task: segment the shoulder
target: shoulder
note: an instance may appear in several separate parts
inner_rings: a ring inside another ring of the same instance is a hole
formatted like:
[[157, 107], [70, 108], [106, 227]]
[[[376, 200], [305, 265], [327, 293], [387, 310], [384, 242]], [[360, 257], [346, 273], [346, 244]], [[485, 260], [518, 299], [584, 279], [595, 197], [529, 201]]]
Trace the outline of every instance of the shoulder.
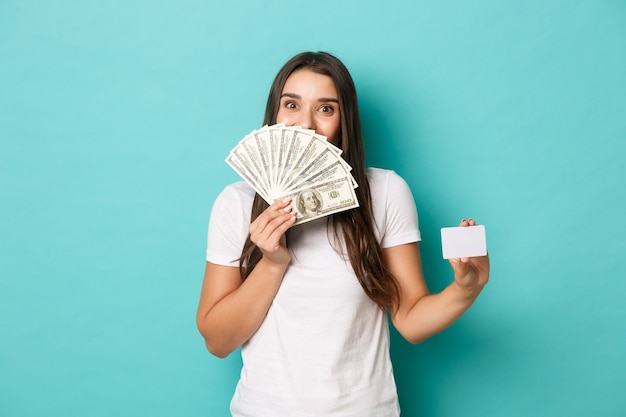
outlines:
[[255, 192], [253, 188], [243, 181], [228, 184], [223, 190], [222, 190], [218, 196], [216, 201], [223, 200], [228, 200], [230, 201], [235, 200], [241, 202], [249, 201], [252, 202], [255, 196]]
[[239, 215], [242, 213], [248, 216], [254, 200], [255, 192], [247, 183], [242, 181], [227, 185], [217, 196], [213, 204], [212, 213], [212, 217], [216, 215], [225, 216], [223, 215], [230, 216]]
[[244, 197], [254, 197], [255, 193], [254, 189], [244, 181], [237, 181], [239, 182], [232, 183], [228, 185], [222, 190], [222, 194], [233, 195], [238, 195]]
[[218, 195], [213, 204], [209, 221], [209, 231], [211, 236], [219, 235], [221, 240], [226, 236], [238, 236], [242, 234], [245, 236], [250, 220], [250, 216], [255, 194], [254, 190], [247, 184], [243, 182], [236, 182], [225, 187]]
[[243, 182], [239, 182], [228, 185], [224, 188], [214, 201], [209, 221], [206, 260], [219, 265], [238, 266], [237, 260], [247, 237], [251, 208], [253, 203], [255, 192], [250, 186]]
[[389, 247], [420, 240], [420, 236], [416, 208], [412, 193], [406, 181], [394, 171], [376, 168], [367, 168], [367, 174], [371, 195], [374, 218], [380, 242], [382, 247]]
[[398, 187], [404, 188], [408, 186], [405, 180], [393, 170], [370, 167], [371, 168], [367, 168], [366, 173], [373, 198], [380, 193], [388, 194], [389, 188], [394, 189]]

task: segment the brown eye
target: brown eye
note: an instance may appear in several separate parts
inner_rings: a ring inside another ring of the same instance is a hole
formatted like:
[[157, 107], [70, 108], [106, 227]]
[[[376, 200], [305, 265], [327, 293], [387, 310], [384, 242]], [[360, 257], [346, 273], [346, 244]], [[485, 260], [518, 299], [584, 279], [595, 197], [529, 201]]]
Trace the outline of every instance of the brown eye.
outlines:
[[331, 114], [334, 112], [334, 108], [332, 106], [328, 105], [324, 105], [320, 107], [320, 111], [323, 113], [327, 113]]
[[290, 109], [296, 109], [297, 107], [296, 103], [292, 101], [285, 101], [283, 105], [284, 105], [285, 108]]

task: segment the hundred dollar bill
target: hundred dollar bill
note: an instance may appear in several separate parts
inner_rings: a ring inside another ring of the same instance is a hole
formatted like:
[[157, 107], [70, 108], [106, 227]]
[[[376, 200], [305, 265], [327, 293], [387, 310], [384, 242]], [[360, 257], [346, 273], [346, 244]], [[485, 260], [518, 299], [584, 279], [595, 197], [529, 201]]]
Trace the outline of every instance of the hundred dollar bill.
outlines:
[[265, 186], [270, 186], [271, 170], [269, 139], [269, 129], [267, 125], [262, 128], [255, 131], [250, 135], [250, 139], [252, 139], [251, 147], [258, 153], [260, 166], [264, 174]]
[[284, 124], [278, 124], [272, 126], [268, 129], [269, 133], [269, 177], [268, 182], [271, 190], [276, 189], [277, 179], [277, 172], [279, 165], [279, 153], [283, 145], [281, 142], [284, 130], [283, 131]]
[[262, 174], [255, 170], [244, 148], [240, 147], [234, 148], [226, 159], [226, 162], [260, 195], [267, 202], [271, 204], [272, 200], [267, 189], [266, 188]]
[[318, 170], [323, 168], [326, 161], [331, 161], [342, 160], [335, 151], [333, 145], [327, 142], [325, 138], [317, 135], [313, 135], [308, 140], [302, 151], [289, 171], [289, 175], [283, 175], [283, 181], [281, 185], [285, 190], [293, 187], [293, 179], [305, 175], [310, 175], [313, 170]]
[[290, 197], [293, 212], [296, 213], [296, 220], [295, 224], [301, 224], [324, 216], [359, 207], [359, 203], [356, 196], [351, 180], [347, 177], [312, 184], [299, 190], [283, 196], [280, 198]]
[[334, 155], [331, 150], [326, 149], [305, 167], [297, 172], [292, 172], [283, 189], [287, 191], [301, 188], [301, 184], [305, 183], [318, 182], [330, 179], [335, 179], [343, 177], [350, 177], [354, 189], [356, 182], [350, 173], [351, 167], [341, 158]]
[[[310, 160], [316, 158], [324, 150], [330, 150], [339, 156], [342, 151], [338, 148], [330, 143], [325, 136], [316, 133], [312, 130], [302, 129], [296, 126], [286, 127], [282, 124], [270, 126], [268, 129], [269, 135], [268, 139], [269, 149], [268, 151], [270, 164], [268, 176], [270, 177], [268, 182], [271, 189], [280, 194], [285, 188], [285, 181], [295, 175], [292, 172], [301, 170]], [[295, 160], [294, 164], [290, 163]]]
[[273, 189], [279, 189], [279, 185], [281, 181], [281, 176], [285, 162], [286, 156], [291, 142], [291, 138], [293, 133], [293, 129], [281, 129], [276, 140], [278, 148], [276, 151], [275, 167], [273, 173]]
[[284, 178], [288, 176], [290, 172], [292, 172], [293, 168], [303, 152], [308, 143], [309, 143], [314, 135], [311, 131], [296, 129], [291, 129], [286, 136], [286, 151], [280, 167], [279, 178], [281, 181], [278, 186], [282, 189]]
[[267, 168], [263, 157], [262, 152], [259, 148], [259, 142], [255, 136], [255, 134], [260, 131], [254, 131], [242, 139], [236, 147], [245, 163], [248, 170], [256, 172], [265, 192], [268, 192], [267, 173]]

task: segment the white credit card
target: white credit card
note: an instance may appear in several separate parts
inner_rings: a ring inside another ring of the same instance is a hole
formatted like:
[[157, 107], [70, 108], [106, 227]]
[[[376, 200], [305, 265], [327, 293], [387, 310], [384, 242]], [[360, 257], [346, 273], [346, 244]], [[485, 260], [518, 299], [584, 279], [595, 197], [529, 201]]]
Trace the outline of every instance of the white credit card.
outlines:
[[462, 258], [484, 256], [487, 254], [486, 239], [485, 229], [484, 225], [476, 225], [474, 226], [441, 228], [442, 250], [444, 259]]

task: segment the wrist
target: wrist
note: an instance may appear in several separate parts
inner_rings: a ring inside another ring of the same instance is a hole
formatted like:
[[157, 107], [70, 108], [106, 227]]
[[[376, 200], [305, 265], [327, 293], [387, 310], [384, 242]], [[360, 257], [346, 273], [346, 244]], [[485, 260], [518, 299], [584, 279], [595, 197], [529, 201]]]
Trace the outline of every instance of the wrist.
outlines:
[[452, 287], [458, 298], [463, 300], [472, 301], [476, 299], [482, 290], [482, 286], [478, 285], [474, 285], [462, 284], [455, 280], [450, 286]]
[[290, 259], [272, 259], [266, 256], [262, 256], [257, 266], [258, 268], [259, 266], [264, 269], [266, 273], [273, 274], [278, 274], [283, 275], [288, 265], [289, 265]]

